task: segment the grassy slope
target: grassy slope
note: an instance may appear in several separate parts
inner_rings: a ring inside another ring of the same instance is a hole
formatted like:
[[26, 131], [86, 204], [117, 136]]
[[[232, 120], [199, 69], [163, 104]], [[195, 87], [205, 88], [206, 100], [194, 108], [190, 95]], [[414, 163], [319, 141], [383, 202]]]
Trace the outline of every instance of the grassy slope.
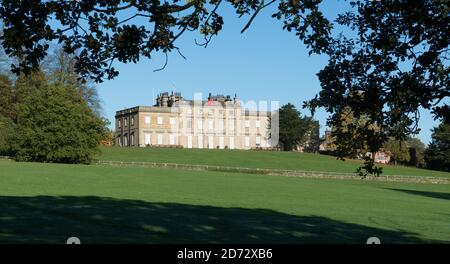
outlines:
[[[261, 168], [284, 169], [315, 171], [341, 172], [350, 173], [354, 172], [361, 163], [357, 161], [349, 160], [344, 162], [336, 159], [335, 157], [315, 154], [286, 152], [237, 151], [185, 149], [144, 148], [130, 148], [106, 147], [101, 149], [103, 154], [97, 158], [101, 160], [124, 161], [171, 162], [169, 163], [212, 165], [239, 167]], [[384, 166], [383, 172], [387, 175], [429, 176], [444, 177], [450, 177], [450, 173], [399, 166]]]
[[140, 168], [121, 168], [106, 166], [62, 165], [0, 161], [0, 242], [44, 242], [63, 243], [68, 236], [79, 236], [84, 243], [95, 242], [137, 242], [160, 243], [193, 242], [224, 242], [228, 243], [245, 242], [257, 243], [280, 242], [344, 242], [363, 243], [368, 236], [379, 236], [383, 243], [396, 242], [423, 242], [427, 241], [450, 242], [450, 189], [449, 185], [424, 185], [337, 180], [323, 180], [251, 175]]

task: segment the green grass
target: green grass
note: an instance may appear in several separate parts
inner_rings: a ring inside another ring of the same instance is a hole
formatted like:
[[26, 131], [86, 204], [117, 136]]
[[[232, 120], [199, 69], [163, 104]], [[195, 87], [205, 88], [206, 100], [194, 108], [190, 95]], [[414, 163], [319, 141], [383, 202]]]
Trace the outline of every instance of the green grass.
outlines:
[[[166, 162], [184, 164], [209, 165], [255, 168], [284, 169], [295, 170], [318, 171], [353, 173], [361, 165], [361, 161], [350, 160], [342, 161], [330, 156], [316, 154], [287, 152], [240, 151], [236, 150], [231, 151], [219, 150], [180, 149], [158, 148], [131, 148], [105, 147], [101, 149], [102, 153], [98, 158], [99, 160], [118, 161], [159, 162]], [[400, 166], [386, 166], [383, 166], [383, 174], [388, 175], [422, 176], [445, 177], [450, 177], [450, 173]]]
[[[22, 163], [0, 160], [0, 243], [64, 243], [68, 236], [78, 236], [83, 243], [362, 243], [369, 237], [378, 236], [383, 243], [405, 243], [450, 242], [450, 185], [405, 184], [344, 180], [307, 179], [218, 172], [202, 172], [126, 167]], [[146, 153], [151, 150], [129, 150], [130, 159], [133, 153]], [[197, 161], [186, 154], [186, 162]], [[225, 163], [239, 162], [234, 159]], [[234, 155], [243, 155], [238, 151]]]

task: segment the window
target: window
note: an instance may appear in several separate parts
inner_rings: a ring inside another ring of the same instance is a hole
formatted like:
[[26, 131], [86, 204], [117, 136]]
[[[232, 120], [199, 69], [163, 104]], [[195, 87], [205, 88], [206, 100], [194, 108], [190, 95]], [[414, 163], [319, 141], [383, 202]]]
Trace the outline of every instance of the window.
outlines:
[[198, 114], [203, 114], [203, 109], [201, 108], [199, 109], [198, 110]]
[[120, 146], [124, 145], [122, 144], [123, 142], [122, 143], [122, 138], [123, 137], [119, 136], [118, 141], [119, 146]]
[[145, 116], [144, 120], [145, 124], [150, 124], [151, 122], [151, 117], [149, 116]]
[[170, 136], [169, 134], [169, 144], [171, 145], [175, 145], [175, 136], [171, 134]]
[[229, 129], [229, 130], [234, 131], [234, 120], [230, 120], [228, 121]]
[[233, 116], [234, 115], [234, 111], [232, 110], [231, 109], [228, 113], [229, 116]]
[[157, 117], [157, 121], [158, 125], [162, 125], [163, 123], [163, 117], [159, 117], [161, 116]]
[[203, 129], [203, 122], [201, 119], [197, 121], [197, 128], [201, 130]]
[[188, 119], [187, 122], [187, 127], [188, 129], [192, 129], [192, 119]]
[[224, 121], [223, 120], [219, 120], [219, 130], [222, 131], [224, 130]]
[[208, 145], [209, 149], [214, 149], [214, 137], [212, 136], [208, 136]]
[[121, 128], [121, 121], [122, 120], [118, 119], [118, 128]]
[[158, 145], [162, 145], [163, 143], [163, 134], [158, 134], [157, 137], [157, 143]]
[[187, 109], [187, 114], [191, 115], [192, 113], [192, 109], [190, 108]]
[[134, 117], [131, 117], [131, 126], [135, 125], [134, 124]]
[[214, 129], [214, 120], [209, 120], [208, 123], [209, 129], [212, 130]]
[[188, 135], [187, 138], [188, 143], [187, 141], [187, 147], [190, 148], [192, 148], [192, 135]]
[[258, 136], [256, 138], [256, 145], [259, 146], [261, 145], [261, 138], [262, 137]]
[[134, 146], [134, 134], [131, 134], [131, 141], [130, 139], [131, 143], [131, 144], [129, 145]]
[[250, 147], [250, 137], [246, 136], [245, 139], [245, 147]]
[[248, 128], [250, 127], [250, 121], [249, 120], [245, 120], [245, 127]]
[[151, 134], [149, 133], [145, 133], [144, 136], [144, 144], [146, 145], [150, 145], [151, 143]]
[[124, 139], [122, 140], [124, 140], [123, 144], [124, 146], [128, 146], [128, 135], [124, 135]]
[[224, 138], [225, 137], [221, 136], [219, 138], [219, 147], [220, 149], [224, 149], [225, 148], [224, 144], [225, 146], [224, 142]]
[[128, 125], [128, 120], [126, 117], [124, 120], [124, 126], [127, 127]]
[[198, 148], [202, 149], [203, 147], [203, 137], [202, 135], [198, 135], [197, 142], [197, 144]]
[[235, 138], [234, 137], [230, 137], [229, 140], [229, 148], [231, 149], [235, 149]]
[[261, 121], [259, 120], [257, 120], [255, 126], [257, 127], [255, 128], [260, 128], [261, 126]]
[[170, 125], [175, 125], [175, 118], [171, 117], [169, 120]]

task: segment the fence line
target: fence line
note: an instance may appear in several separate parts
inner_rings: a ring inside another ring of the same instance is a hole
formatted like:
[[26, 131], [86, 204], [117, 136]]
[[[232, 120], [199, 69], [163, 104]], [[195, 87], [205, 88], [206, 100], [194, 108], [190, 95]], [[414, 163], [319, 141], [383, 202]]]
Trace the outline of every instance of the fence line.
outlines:
[[[358, 175], [349, 173], [314, 171], [291, 170], [273, 169], [232, 167], [209, 165], [199, 165], [187, 164], [169, 163], [147, 162], [142, 162], [106, 161], [96, 161], [95, 164], [99, 165], [126, 166], [156, 168], [169, 168], [196, 171], [212, 171], [237, 173], [260, 174], [275, 176], [300, 177], [305, 178], [316, 178], [339, 179], [349, 179], [358, 180], [363, 179]], [[415, 176], [393, 175], [383, 175], [383, 174], [377, 177], [371, 176], [366, 177], [365, 180], [395, 182], [422, 183], [445, 184], [450, 184], [450, 178], [425, 176]]]

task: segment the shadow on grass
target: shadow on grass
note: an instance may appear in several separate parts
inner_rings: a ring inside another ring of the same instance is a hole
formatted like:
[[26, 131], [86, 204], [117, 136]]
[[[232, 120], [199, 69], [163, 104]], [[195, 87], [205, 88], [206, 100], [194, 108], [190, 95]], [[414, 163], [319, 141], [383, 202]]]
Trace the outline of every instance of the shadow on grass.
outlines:
[[450, 193], [432, 192], [423, 191], [409, 190], [401, 189], [387, 188], [390, 190], [402, 192], [409, 194], [416, 195], [418, 195], [433, 198], [448, 200], [450, 200]]
[[155, 203], [133, 200], [122, 200], [89, 196], [82, 197], [72, 196], [50, 196], [20, 197], [0, 196], [0, 243], [64, 243], [68, 237], [75, 236], [80, 238], [83, 243], [360, 243], [365, 243], [368, 237], [377, 236], [385, 243], [423, 243], [427, 242], [415, 237], [415, 234], [398, 231], [392, 231], [343, 222], [319, 216], [297, 216], [264, 209], [225, 208], [171, 203]]

